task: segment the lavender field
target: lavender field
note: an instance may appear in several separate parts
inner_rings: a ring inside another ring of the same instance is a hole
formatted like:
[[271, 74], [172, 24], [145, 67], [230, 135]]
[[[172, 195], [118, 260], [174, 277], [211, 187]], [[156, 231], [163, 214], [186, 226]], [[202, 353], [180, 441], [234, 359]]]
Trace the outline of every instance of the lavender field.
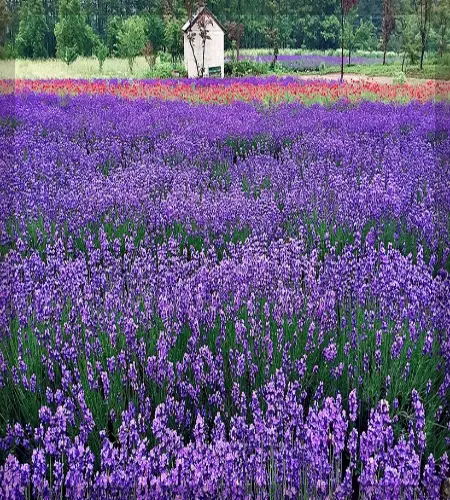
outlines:
[[397, 104], [370, 102], [304, 106], [297, 102], [268, 107], [256, 102], [219, 105], [158, 100], [131, 100], [110, 96], [61, 96], [28, 93], [0, 97], [1, 171], [0, 198], [0, 498], [187, 499], [352, 499], [437, 499], [449, 472], [450, 418], [450, 107], [447, 103]]

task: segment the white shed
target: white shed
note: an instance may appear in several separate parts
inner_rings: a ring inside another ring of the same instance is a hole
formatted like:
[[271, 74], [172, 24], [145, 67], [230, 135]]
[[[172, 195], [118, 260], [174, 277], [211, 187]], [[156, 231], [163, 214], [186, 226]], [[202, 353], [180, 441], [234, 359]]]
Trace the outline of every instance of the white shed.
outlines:
[[[198, 9], [192, 17], [185, 24], [182, 29], [184, 33], [184, 62], [189, 78], [196, 78], [199, 76], [195, 59], [196, 57], [199, 68], [202, 68], [203, 58], [203, 47], [201, 35], [201, 26], [204, 26], [203, 31], [207, 31], [207, 37], [205, 45], [204, 58], [204, 76], [224, 77], [224, 39], [225, 29], [208, 8], [204, 6]], [[188, 40], [191, 36], [191, 42]]]

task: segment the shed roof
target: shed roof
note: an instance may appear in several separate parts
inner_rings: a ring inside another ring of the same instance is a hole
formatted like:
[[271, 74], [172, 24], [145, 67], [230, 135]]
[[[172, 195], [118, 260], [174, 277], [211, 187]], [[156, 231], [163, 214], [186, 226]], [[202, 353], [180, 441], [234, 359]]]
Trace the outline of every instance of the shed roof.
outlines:
[[196, 22], [202, 13], [206, 12], [221, 29], [222, 31], [226, 32], [226, 29], [224, 27], [218, 20], [214, 15], [206, 6], [202, 6], [192, 15], [191, 19], [186, 22], [183, 26], [182, 28], [183, 32], [185, 32], [196, 23]]

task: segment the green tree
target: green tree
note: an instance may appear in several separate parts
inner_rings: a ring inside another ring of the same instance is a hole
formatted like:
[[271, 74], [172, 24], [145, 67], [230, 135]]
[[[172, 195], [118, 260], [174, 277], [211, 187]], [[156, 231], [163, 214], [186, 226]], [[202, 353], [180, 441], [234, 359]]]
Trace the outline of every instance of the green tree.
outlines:
[[9, 25], [12, 19], [10, 12], [5, 2], [5, 0], [0, 0], [0, 46], [2, 46]]
[[91, 51], [95, 41], [95, 37], [92, 28], [86, 23], [86, 17], [83, 11], [79, 0], [59, 0], [59, 12], [58, 21], [55, 26], [55, 33], [57, 48], [57, 56], [64, 60], [69, 65], [78, 55], [88, 55]]
[[344, 71], [344, 43], [345, 39], [344, 26], [345, 15], [349, 14], [353, 7], [357, 5], [358, 0], [340, 0], [341, 22], [341, 81], [343, 81]]
[[414, 9], [415, 11], [417, 24], [419, 32], [421, 45], [420, 50], [420, 69], [423, 70], [423, 64], [425, 52], [427, 48], [429, 35], [430, 31], [432, 11], [433, 7], [433, 0], [413, 0]]
[[374, 48], [375, 40], [375, 27], [371, 21], [365, 20], [360, 20], [359, 25], [357, 22], [357, 14], [356, 10], [352, 10], [347, 19], [344, 30], [344, 46], [348, 54], [348, 64], [351, 65], [351, 56], [354, 51], [358, 49], [362, 49], [369, 50]]
[[447, 51], [450, 44], [450, 0], [438, 0], [437, 4], [435, 5], [435, 9], [433, 19], [433, 27], [436, 34], [436, 49], [442, 59], [443, 54]]
[[135, 59], [142, 51], [145, 46], [147, 40], [146, 31], [146, 24], [144, 19], [138, 16], [132, 16], [125, 21], [118, 35], [119, 47], [119, 54], [123, 57], [127, 58], [130, 70], [132, 73]]
[[99, 64], [99, 69], [102, 73], [103, 65], [108, 55], [108, 47], [98, 38], [95, 43], [94, 46], [94, 54], [97, 59]]
[[171, 18], [166, 22], [165, 27], [164, 43], [167, 50], [171, 56], [173, 63], [182, 58], [183, 53], [183, 44], [182, 23], [175, 18]]
[[108, 21], [106, 31], [106, 44], [108, 48], [109, 54], [111, 56], [117, 56], [119, 51], [119, 33], [121, 29], [123, 24], [123, 20], [118, 16], [112, 16]]
[[161, 16], [153, 15], [145, 16], [146, 24], [146, 32], [148, 40], [152, 43], [153, 50], [156, 55], [164, 45], [165, 24], [163, 19]]
[[339, 38], [339, 19], [334, 15], [332, 16], [328, 16], [323, 19], [321, 23], [320, 30], [321, 44], [323, 49], [333, 49], [338, 46]]
[[280, 0], [269, 0], [267, 4], [270, 12], [269, 17], [269, 26], [265, 28], [265, 34], [267, 38], [269, 45], [273, 52], [273, 57], [271, 65], [273, 67], [275, 67], [277, 60], [279, 52], [280, 40], [280, 10], [281, 6], [280, 4]]
[[19, 15], [20, 20], [18, 33], [16, 39], [16, 43], [18, 54], [23, 57], [36, 59], [45, 57], [47, 53], [45, 45], [45, 36], [47, 32], [47, 25], [45, 16], [45, 12], [42, 0], [24, 0], [21, 7]]
[[389, 42], [391, 35], [395, 29], [395, 25], [394, 2], [393, 0], [383, 0], [383, 9], [382, 32], [382, 38], [383, 60], [383, 65], [387, 64], [386, 63], [386, 54]]

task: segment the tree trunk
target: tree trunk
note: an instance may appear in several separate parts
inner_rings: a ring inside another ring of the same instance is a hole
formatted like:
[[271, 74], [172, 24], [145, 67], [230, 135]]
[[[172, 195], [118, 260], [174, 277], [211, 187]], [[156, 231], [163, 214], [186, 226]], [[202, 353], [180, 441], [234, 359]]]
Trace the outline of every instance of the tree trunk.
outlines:
[[386, 63], [386, 59], [387, 45], [384, 46], [383, 57], [383, 65], [387, 64]]
[[425, 46], [422, 46], [421, 52], [420, 63], [420, 70], [423, 70], [423, 65], [425, 50]]
[[272, 63], [272, 68], [275, 68], [276, 62], [277, 62], [278, 52], [276, 48], [274, 51], [274, 53]]
[[236, 62], [239, 62], [239, 58], [240, 44], [238, 43], [236, 43]]
[[350, 67], [351, 61], [351, 52], [349, 49], [348, 56], [348, 64]]
[[404, 72], [404, 68], [406, 57], [406, 52], [403, 53], [402, 66], [402, 72]]

